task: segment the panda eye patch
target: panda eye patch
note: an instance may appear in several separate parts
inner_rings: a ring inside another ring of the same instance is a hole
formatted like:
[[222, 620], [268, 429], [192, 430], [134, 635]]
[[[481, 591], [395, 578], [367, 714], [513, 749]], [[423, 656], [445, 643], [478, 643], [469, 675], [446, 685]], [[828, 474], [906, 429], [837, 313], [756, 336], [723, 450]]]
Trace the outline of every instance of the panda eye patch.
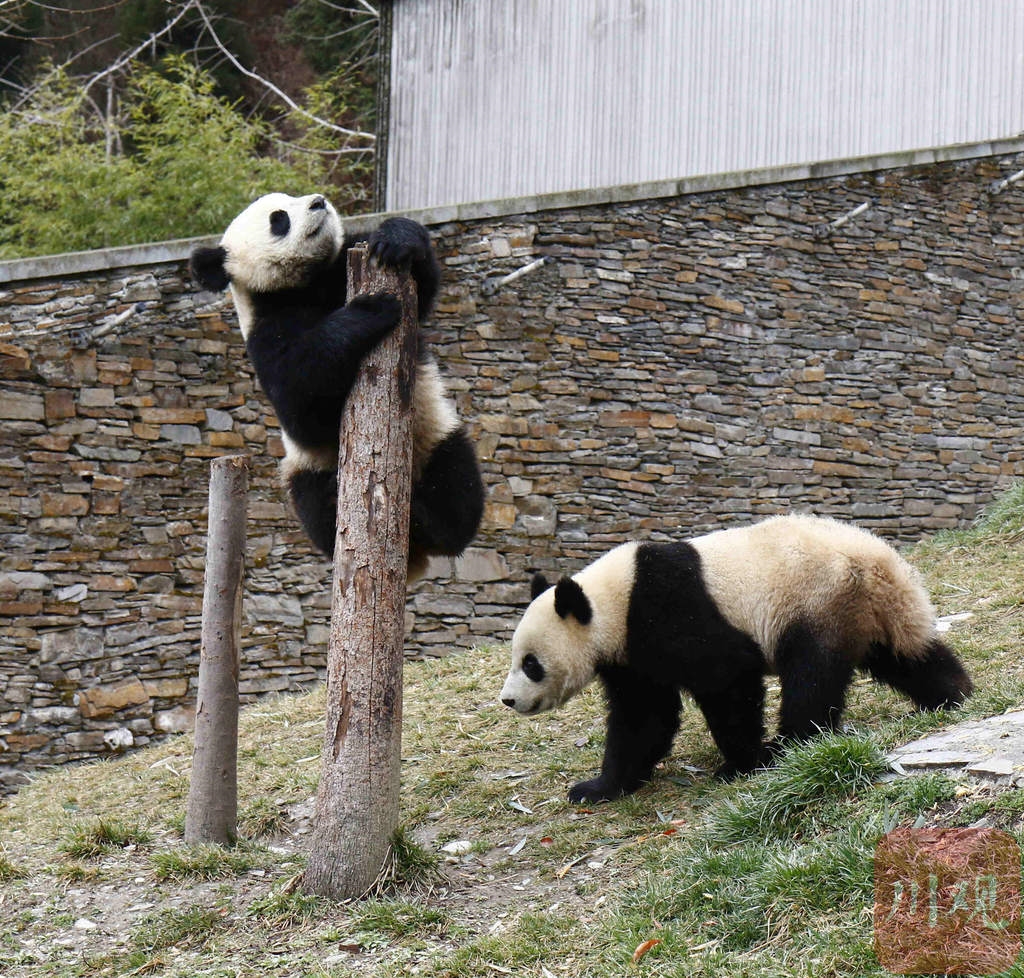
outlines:
[[539, 683], [544, 679], [545, 673], [544, 668], [533, 653], [525, 656], [522, 661], [521, 666], [523, 673], [533, 682]]
[[282, 210], [276, 210], [271, 213], [269, 221], [272, 234], [278, 237], [283, 237], [287, 235], [290, 229], [290, 219], [286, 211]]

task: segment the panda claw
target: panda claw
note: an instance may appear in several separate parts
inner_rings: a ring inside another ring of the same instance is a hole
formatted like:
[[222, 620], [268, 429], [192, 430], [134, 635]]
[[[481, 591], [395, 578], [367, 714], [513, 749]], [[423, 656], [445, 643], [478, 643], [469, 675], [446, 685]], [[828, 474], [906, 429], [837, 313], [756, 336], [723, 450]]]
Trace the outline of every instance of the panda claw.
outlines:
[[784, 749], [784, 745], [777, 738], [761, 746], [754, 761], [744, 764], [737, 764], [730, 762], [725, 762], [714, 771], [713, 775], [716, 779], [729, 782], [758, 771], [765, 770], [773, 766]]
[[588, 802], [604, 802], [612, 800], [625, 793], [621, 790], [609, 790], [600, 777], [577, 783], [569, 791], [568, 796], [570, 803], [577, 804]]
[[411, 220], [400, 218], [393, 218], [384, 222], [371, 236], [368, 243], [369, 255], [382, 266], [403, 270], [408, 268], [415, 262], [424, 260], [429, 252], [430, 242], [425, 229]]
[[369, 313], [390, 321], [396, 326], [400, 318], [402, 309], [400, 301], [395, 296], [388, 293], [381, 293], [358, 296], [352, 299], [348, 304], [348, 308]]

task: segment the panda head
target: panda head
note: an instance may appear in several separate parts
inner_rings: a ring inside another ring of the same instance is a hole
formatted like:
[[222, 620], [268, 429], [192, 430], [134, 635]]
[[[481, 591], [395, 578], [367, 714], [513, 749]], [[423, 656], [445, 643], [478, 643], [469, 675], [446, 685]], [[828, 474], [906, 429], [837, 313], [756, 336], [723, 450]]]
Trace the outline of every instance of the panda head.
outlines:
[[244, 301], [253, 294], [265, 294], [307, 285], [318, 270], [334, 261], [343, 245], [343, 230], [339, 216], [332, 205], [319, 193], [296, 198], [282, 193], [271, 193], [257, 199], [238, 215], [226, 229], [219, 246], [198, 248], [193, 251], [190, 264], [193, 276], [201, 286], [216, 291], [222, 291], [230, 285], [236, 301]]
[[500, 694], [501, 702], [522, 714], [531, 715], [550, 710], [563, 704], [595, 678], [598, 658], [593, 607], [581, 584], [574, 578], [564, 577], [552, 588], [541, 574], [536, 574], [532, 584], [532, 600], [513, 635], [511, 668]]

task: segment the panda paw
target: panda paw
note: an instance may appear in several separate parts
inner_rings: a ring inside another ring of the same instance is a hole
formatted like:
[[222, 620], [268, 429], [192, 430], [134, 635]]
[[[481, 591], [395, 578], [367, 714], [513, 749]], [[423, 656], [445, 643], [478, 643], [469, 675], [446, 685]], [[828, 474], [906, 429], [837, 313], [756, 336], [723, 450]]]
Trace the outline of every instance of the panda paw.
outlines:
[[724, 782], [730, 782], [750, 772], [742, 769], [731, 763], [724, 763], [714, 770], [713, 777]]
[[577, 804], [588, 802], [598, 802], [609, 801], [619, 797], [625, 793], [622, 788], [608, 785], [600, 777], [577, 783], [569, 791], [568, 796], [570, 803]]
[[371, 234], [368, 240], [368, 248], [370, 256], [383, 266], [403, 270], [409, 268], [412, 264], [426, 260], [431, 252], [430, 238], [425, 228], [416, 222], [407, 218], [393, 217], [383, 222], [378, 229]]
[[371, 315], [380, 320], [382, 324], [390, 328], [396, 327], [401, 318], [402, 308], [400, 300], [395, 296], [388, 293], [373, 294], [357, 296], [348, 303], [346, 308]]
[[783, 747], [776, 739], [761, 747], [752, 760], [743, 763], [725, 762], [714, 771], [713, 776], [720, 780], [728, 782], [757, 771], [766, 769], [774, 765]]

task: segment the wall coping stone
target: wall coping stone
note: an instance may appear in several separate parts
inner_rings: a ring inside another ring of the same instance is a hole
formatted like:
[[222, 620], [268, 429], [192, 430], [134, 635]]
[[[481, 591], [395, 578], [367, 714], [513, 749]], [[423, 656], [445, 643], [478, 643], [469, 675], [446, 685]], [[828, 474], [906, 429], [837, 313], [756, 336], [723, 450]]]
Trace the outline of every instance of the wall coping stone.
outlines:
[[[983, 157], [1007, 155], [1024, 151], [1024, 137], [1014, 137], [849, 158], [679, 178], [667, 180], [439, 206], [401, 212], [427, 226], [478, 219], [594, 205], [681, 196], [751, 186], [793, 182]], [[0, 285], [50, 277], [61, 277], [121, 267], [165, 264], [186, 260], [194, 247], [219, 243], [219, 235], [177, 239], [154, 243], [0, 261]], [[347, 234], [361, 234], [378, 225], [386, 213], [356, 215], [343, 221]]]

